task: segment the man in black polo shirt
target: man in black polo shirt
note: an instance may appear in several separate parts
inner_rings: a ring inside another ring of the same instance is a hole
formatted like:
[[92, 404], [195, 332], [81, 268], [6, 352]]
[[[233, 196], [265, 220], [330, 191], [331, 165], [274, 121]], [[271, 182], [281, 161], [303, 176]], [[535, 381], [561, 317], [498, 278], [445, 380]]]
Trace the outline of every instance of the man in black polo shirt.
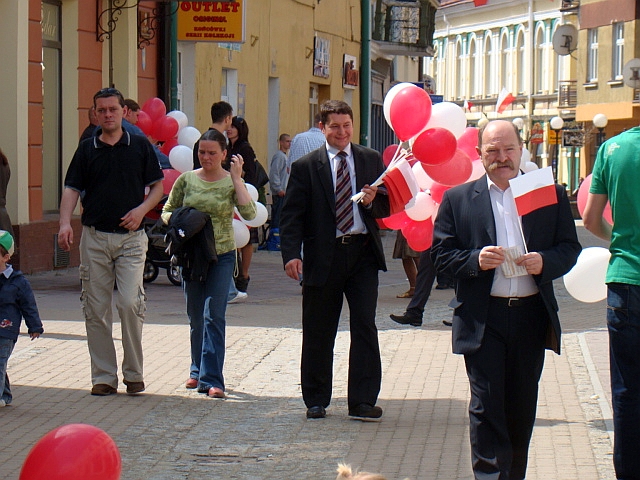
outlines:
[[[109, 395], [117, 392], [118, 383], [116, 354], [112, 334], [112, 311], [111, 306], [114, 283], [117, 279], [116, 303], [121, 321], [123, 350], [122, 375], [128, 394], [138, 394], [145, 390], [143, 375], [142, 330], [145, 307], [143, 280], [143, 270], [147, 245], [147, 238], [141, 224], [145, 214], [159, 202], [163, 193], [162, 174], [152, 147], [146, 138], [128, 134], [122, 127], [124, 98], [118, 90], [106, 87], [94, 95], [94, 104], [100, 127], [93, 138], [80, 144], [67, 171], [60, 209], [60, 227], [58, 241], [60, 248], [69, 251], [74, 239], [71, 217], [81, 193], [83, 210], [81, 219], [83, 227], [80, 243], [80, 276], [82, 283], [81, 299], [86, 326], [88, 347], [91, 359], [92, 395]], [[149, 187], [149, 194], [145, 199], [145, 187]]]

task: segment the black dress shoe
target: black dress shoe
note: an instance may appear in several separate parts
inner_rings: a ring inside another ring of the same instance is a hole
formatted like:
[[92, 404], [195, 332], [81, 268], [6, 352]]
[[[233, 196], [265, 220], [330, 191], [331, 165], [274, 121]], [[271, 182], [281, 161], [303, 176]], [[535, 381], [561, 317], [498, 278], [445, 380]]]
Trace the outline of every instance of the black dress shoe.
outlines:
[[419, 328], [422, 324], [422, 320], [409, 316], [405, 313], [406, 314], [400, 315], [390, 314], [390, 318], [397, 323], [404, 325], [411, 325]]
[[444, 290], [453, 288], [453, 286], [449, 284], [439, 284], [434, 288], [437, 290]]
[[383, 413], [383, 411], [380, 407], [371, 405], [369, 404], [363, 403], [349, 409], [349, 416], [352, 418], [365, 421], [374, 421], [379, 420]]
[[325, 418], [326, 416], [326, 411], [324, 407], [322, 406], [311, 406], [313, 407], [309, 407], [306, 413], [306, 418], [309, 419], [318, 419]]

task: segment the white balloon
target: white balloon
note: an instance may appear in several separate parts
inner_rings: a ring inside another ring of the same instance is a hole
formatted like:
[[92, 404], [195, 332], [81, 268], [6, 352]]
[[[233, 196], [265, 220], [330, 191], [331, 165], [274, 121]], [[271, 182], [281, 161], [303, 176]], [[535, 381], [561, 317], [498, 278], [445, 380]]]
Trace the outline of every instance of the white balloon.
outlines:
[[407, 82], [403, 82], [395, 85], [388, 91], [385, 97], [383, 104], [383, 113], [388, 125], [391, 126], [390, 115], [390, 110], [391, 104], [393, 100], [398, 93], [405, 88], [410, 87], [414, 87], [415, 85]]
[[245, 224], [241, 221], [233, 218], [232, 226], [233, 226], [235, 245], [236, 243], [236, 248], [241, 248], [248, 244], [250, 238], [250, 234], [249, 230]]
[[521, 165], [524, 165], [531, 160], [531, 155], [527, 148], [523, 147], [521, 158]]
[[521, 169], [526, 173], [539, 169], [538, 165], [533, 162], [529, 161], [525, 162], [527, 163], [521, 162]]
[[242, 222], [251, 227], [257, 227], [261, 226], [265, 224], [268, 218], [268, 212], [266, 206], [261, 203], [256, 202], [257, 211], [255, 219], [250, 220], [246, 220], [240, 215]]
[[253, 185], [249, 184], [245, 184], [246, 187], [250, 196], [253, 201], [257, 202], [259, 197], [258, 191]]
[[564, 277], [564, 284], [567, 290], [572, 297], [579, 301], [587, 303], [599, 302], [607, 297], [607, 287], [605, 281], [606, 273], [610, 257], [610, 253], [608, 249], [601, 247], [589, 247], [582, 250], [574, 267]]
[[183, 112], [178, 110], [174, 110], [167, 113], [167, 116], [174, 118], [178, 122], [179, 126], [179, 130], [188, 126], [188, 119], [187, 115]]
[[419, 192], [409, 203], [405, 209], [407, 216], [413, 220], [418, 221], [424, 221], [431, 217], [435, 209], [435, 203], [430, 195], [424, 192]]
[[451, 102], [442, 102], [440, 103], [433, 104], [430, 118], [424, 130], [438, 127], [448, 129], [457, 139], [465, 132], [467, 125], [466, 115], [461, 107]]
[[175, 145], [169, 153], [169, 159], [170, 163], [173, 168], [181, 173], [188, 171], [193, 169], [193, 149], [183, 145]]
[[195, 144], [200, 138], [201, 134], [195, 127], [190, 126], [186, 126], [179, 131], [178, 136], [178, 143], [193, 149]]
[[422, 166], [422, 163], [418, 161], [412, 167], [413, 172], [417, 182], [421, 190], [429, 190], [433, 184], [434, 181], [427, 174]]

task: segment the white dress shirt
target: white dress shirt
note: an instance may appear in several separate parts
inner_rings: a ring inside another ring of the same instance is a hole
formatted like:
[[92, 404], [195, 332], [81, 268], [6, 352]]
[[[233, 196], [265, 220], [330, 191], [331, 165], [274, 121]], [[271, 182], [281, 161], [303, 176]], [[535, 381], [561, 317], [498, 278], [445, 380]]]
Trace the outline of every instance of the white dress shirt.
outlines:
[[[356, 203], [352, 201], [354, 224], [352, 228], [349, 232], [345, 232], [344, 234], [359, 234], [368, 233], [367, 230]], [[350, 176], [351, 184], [351, 188], [352, 196], [356, 191], [356, 177], [354, 160], [350, 143], [343, 151], [347, 154], [346, 158]], [[337, 168], [340, 160], [338, 154], [340, 150], [330, 147], [328, 143], [326, 145], [327, 151], [331, 166], [334, 191], [335, 192], [337, 172]], [[336, 228], [336, 237], [342, 236], [344, 233]]]

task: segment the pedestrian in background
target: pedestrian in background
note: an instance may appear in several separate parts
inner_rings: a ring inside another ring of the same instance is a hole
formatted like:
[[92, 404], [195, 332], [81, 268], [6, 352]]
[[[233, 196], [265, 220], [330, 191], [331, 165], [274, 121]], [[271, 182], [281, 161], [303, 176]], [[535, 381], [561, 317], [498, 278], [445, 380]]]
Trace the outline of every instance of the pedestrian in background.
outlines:
[[13, 236], [14, 235], [11, 220], [6, 208], [6, 197], [9, 180], [10, 180], [11, 172], [8, 160], [6, 156], [0, 148], [0, 229], [8, 232]]
[[[609, 336], [610, 368], [614, 429], [614, 446], [613, 463], [618, 479], [640, 479], [640, 263], [640, 191], [637, 184], [637, 177], [640, 170], [640, 127], [634, 127], [608, 140], [599, 148], [593, 169], [590, 190], [583, 216], [584, 226], [598, 237], [610, 241], [610, 258], [606, 275], [607, 291], [607, 307], [606, 316]], [[603, 214], [608, 201], [612, 207], [613, 227], [604, 220]]]
[[150, 142], [144, 137], [129, 134], [122, 126], [125, 105], [123, 95], [115, 88], [104, 88], [95, 94], [93, 100], [100, 126], [95, 136], [82, 142], [77, 149], [66, 173], [60, 208], [58, 243], [61, 249], [69, 251], [74, 241], [71, 217], [82, 191], [82, 234], [80, 242], [80, 265], [79, 270], [82, 287], [81, 299], [87, 332], [87, 343], [91, 359], [92, 395], [104, 396], [117, 393], [118, 383], [116, 352], [113, 339], [112, 297], [117, 279], [116, 304], [121, 322], [123, 351], [122, 372], [128, 395], [139, 394], [145, 390], [143, 374], [142, 329], [144, 323], [145, 301], [143, 274], [148, 241], [141, 224], [147, 212], [157, 205], [163, 194], [163, 175]]
[[[256, 155], [248, 139], [249, 135], [249, 128], [247, 123], [243, 117], [235, 116], [232, 120], [231, 125], [227, 131], [227, 137], [229, 141], [229, 147], [227, 151], [227, 161], [223, 167], [229, 169], [233, 155], [241, 156], [243, 160], [243, 178], [245, 183], [250, 184], [258, 189], [256, 171]], [[254, 244], [259, 243], [258, 229], [255, 227], [250, 227], [250, 240], [246, 245], [238, 249], [239, 254], [238, 267], [238, 274], [235, 279], [235, 286], [238, 292], [246, 293], [250, 279], [249, 271], [254, 251]]]
[[[520, 480], [525, 479], [529, 445], [535, 422], [539, 380], [542, 372], [546, 347], [559, 354], [561, 332], [552, 282], [573, 268], [581, 249], [567, 195], [563, 186], [554, 185], [557, 202], [519, 217], [509, 181], [519, 175], [523, 144], [517, 127], [509, 121], [493, 120], [479, 130], [478, 151], [487, 174], [475, 181], [452, 188], [445, 193], [435, 221], [431, 254], [437, 271], [443, 271], [455, 278], [455, 297], [453, 301], [453, 353], [464, 355], [471, 396], [469, 411], [473, 471], [476, 479], [497, 478]], [[506, 249], [524, 252], [513, 262], [506, 263]], [[518, 276], [510, 275], [511, 271], [514, 263], [525, 270]]]
[[291, 143], [291, 139], [290, 135], [284, 133], [279, 136], [279, 149], [272, 157], [269, 169], [269, 181], [272, 197], [272, 201], [270, 229], [279, 229], [280, 212], [282, 207], [282, 203], [286, 192], [286, 187], [288, 179], [288, 161], [287, 156]]
[[[324, 418], [332, 396], [333, 350], [344, 298], [348, 301], [351, 339], [347, 395], [349, 415], [357, 419], [376, 419], [382, 416], [382, 409], [376, 404], [381, 384], [381, 361], [375, 320], [378, 292], [378, 270], [386, 270], [384, 253], [376, 219], [389, 216], [389, 203], [387, 195], [377, 195], [378, 187], [370, 186], [384, 171], [381, 155], [375, 151], [351, 142], [353, 134], [353, 111], [344, 101], [330, 100], [321, 105], [321, 124], [326, 140], [324, 145], [298, 160], [292, 166], [281, 217], [281, 249], [286, 275], [299, 282], [304, 272], [303, 287], [301, 386], [308, 419]], [[350, 200], [351, 196], [359, 191], [364, 194], [359, 204]]]
[[303, 156], [311, 152], [324, 145], [326, 141], [323, 133], [320, 128], [321, 124], [321, 116], [319, 113], [314, 116], [314, 122], [312, 127], [306, 131], [295, 135], [291, 143], [291, 147], [288, 159], [290, 169], [293, 163]]
[[14, 241], [12, 236], [8, 231], [0, 230], [0, 378], [0, 408], [12, 403], [13, 397], [7, 370], [7, 363], [19, 336], [21, 321], [24, 317], [31, 340], [38, 338], [44, 331], [31, 285], [19, 270], [14, 270], [9, 262], [14, 250]]
[[398, 229], [392, 255], [392, 259], [401, 259], [403, 267], [409, 283], [409, 290], [395, 296], [398, 298], [411, 298], [414, 296], [416, 285], [416, 279], [420, 258], [420, 253], [412, 249], [409, 245], [401, 230]]

